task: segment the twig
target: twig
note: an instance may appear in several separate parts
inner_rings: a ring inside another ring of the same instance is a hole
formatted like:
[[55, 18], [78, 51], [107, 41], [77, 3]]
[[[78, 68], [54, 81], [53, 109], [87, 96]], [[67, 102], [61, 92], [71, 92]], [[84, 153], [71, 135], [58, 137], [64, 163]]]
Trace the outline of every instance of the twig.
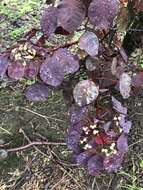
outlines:
[[65, 48], [66, 47], [67, 48], [73, 45], [74, 45], [78, 44], [79, 40], [76, 41], [70, 42], [69, 42], [65, 44], [55, 47], [52, 49], [49, 50], [51, 51], [55, 51], [59, 49], [60, 48]]
[[100, 80], [108, 80], [114, 83], [117, 83], [117, 80], [114, 80], [107, 77], [95, 77], [95, 79]]
[[15, 148], [7, 149], [7, 152], [13, 152], [20, 151], [30, 148], [32, 146], [47, 145], [52, 145], [56, 146], [61, 145], [62, 146], [66, 146], [66, 143], [62, 142], [52, 142], [42, 141], [44, 142], [39, 141], [39, 142], [34, 141], [24, 146], [19, 147]]
[[10, 142], [9, 142], [5, 144], [0, 144], [0, 148], [3, 148], [10, 145]]
[[30, 173], [30, 169], [37, 156], [38, 155], [34, 155], [34, 158], [33, 156], [32, 160], [29, 161], [28, 166], [26, 164], [26, 166], [22, 174], [21, 173], [21, 177], [20, 177], [14, 182], [16, 183], [9, 188], [12, 190], [19, 189], [22, 184], [24, 181], [25, 180], [29, 179], [27, 177], [27, 176], [30, 177], [28, 176]]
[[97, 182], [96, 178], [93, 179], [95, 179], [95, 183], [97, 188], [97, 190], [101, 190], [100, 189]]
[[136, 143], [132, 143], [130, 146], [129, 144], [129, 148], [130, 148], [135, 145], [139, 143], [143, 142], [143, 139], [139, 139], [141, 140], [134, 142]]
[[32, 28], [31, 30], [26, 33], [24, 33], [26, 34], [22, 37], [25, 38], [28, 40], [30, 40], [34, 35], [35, 37], [36, 33], [40, 30], [37, 28]]
[[142, 116], [143, 116], [143, 113], [139, 113], [137, 112], [128, 117], [131, 118], [137, 115]]
[[64, 166], [73, 167], [77, 167], [79, 165], [77, 164], [72, 164], [63, 162], [53, 150], [51, 150], [52, 156], [56, 158], [53, 158], [60, 164]]
[[114, 179], [114, 176], [110, 179], [107, 190], [109, 190], [111, 188], [113, 179]]
[[48, 121], [49, 124], [48, 118], [49, 119], [57, 121], [62, 122], [63, 122], [63, 120], [56, 118], [51, 118], [53, 117], [43, 115], [36, 112], [27, 108], [23, 107], [20, 108], [22, 109], [29, 112], [41, 117], [47, 120], [45, 121]]
[[[51, 150], [49, 146], [49, 152], [55, 161], [58, 162], [58, 163], [63, 165], [64, 166], [72, 167], [76, 167], [79, 165], [75, 164], [68, 163], [60, 159], [56, 153], [52, 150]], [[45, 141], [48, 141], [47, 138], [40, 134], [38, 133], [34, 133]]]
[[64, 172], [66, 172], [66, 173], [76, 184], [79, 188], [81, 190], [83, 190], [82, 185], [81, 187], [81, 183], [80, 185], [77, 180], [72, 176], [73, 175], [69, 173], [71, 172], [68, 172], [65, 168], [60, 165], [59, 164], [59, 168]]
[[95, 188], [95, 176], [92, 183], [92, 190], [96, 189]]
[[60, 179], [62, 180], [60, 180], [55, 184], [51, 187], [51, 190], [55, 190], [56, 187], [66, 179], [67, 175], [65, 175], [65, 176]]
[[2, 127], [0, 127], [0, 131], [1, 130], [10, 135], [12, 134], [7, 130]]
[[[31, 143], [31, 141], [22, 128], [20, 128], [19, 132], [23, 133], [24, 136], [29, 143]], [[43, 152], [38, 148], [34, 145], [33, 144], [34, 149], [41, 154], [47, 157], [47, 156], [48, 155]]]

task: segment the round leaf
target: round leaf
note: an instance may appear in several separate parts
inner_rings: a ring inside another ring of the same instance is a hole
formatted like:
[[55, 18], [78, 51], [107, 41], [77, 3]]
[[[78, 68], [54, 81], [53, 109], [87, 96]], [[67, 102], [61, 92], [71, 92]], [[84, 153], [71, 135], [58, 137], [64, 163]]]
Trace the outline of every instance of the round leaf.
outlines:
[[75, 56], [71, 54], [71, 53], [68, 49], [64, 48], [62, 48], [58, 49], [54, 54], [53, 57], [60, 63], [64, 70], [64, 72], [69, 73], [75, 73], [79, 68], [79, 62], [78, 57]]
[[98, 53], [99, 46], [99, 42], [97, 36], [92, 32], [86, 31], [88, 32], [86, 32], [82, 35], [80, 39], [79, 44], [80, 49], [85, 50], [90, 56], [95, 57]]
[[40, 70], [40, 76], [41, 78], [44, 82], [45, 83], [52, 86], [56, 87], [60, 85], [62, 82], [64, 78], [64, 71], [63, 69], [57, 60], [50, 58], [49, 58], [41, 65]]
[[17, 62], [13, 63], [11, 63], [8, 67], [8, 76], [13, 79], [15, 80], [19, 80], [23, 78], [22, 77], [24, 76], [25, 71], [25, 67], [21, 64]]
[[42, 84], [33, 84], [33, 85], [28, 87], [26, 90], [25, 94], [27, 99], [31, 101], [37, 102], [38, 101], [45, 101], [49, 94], [48, 91], [48, 87], [46, 85]]
[[61, 0], [58, 7], [58, 25], [63, 27], [63, 28], [69, 32], [74, 32], [81, 24], [85, 17], [86, 13], [86, 9], [84, 3], [80, 0]]
[[46, 8], [42, 16], [41, 21], [41, 28], [46, 38], [47, 36], [47, 38], [53, 33], [54, 33], [57, 27], [57, 8], [50, 6], [52, 7], [48, 7], [47, 10]]
[[90, 5], [88, 11], [88, 15], [91, 22], [93, 24], [100, 28], [108, 28], [112, 23], [118, 12], [119, 6], [119, 1], [117, 0], [93, 0]]
[[93, 82], [89, 80], [85, 80], [81, 81], [76, 85], [74, 89], [73, 94], [75, 101], [79, 106], [83, 106], [91, 103], [96, 99], [99, 93], [99, 91], [97, 87], [94, 82]]

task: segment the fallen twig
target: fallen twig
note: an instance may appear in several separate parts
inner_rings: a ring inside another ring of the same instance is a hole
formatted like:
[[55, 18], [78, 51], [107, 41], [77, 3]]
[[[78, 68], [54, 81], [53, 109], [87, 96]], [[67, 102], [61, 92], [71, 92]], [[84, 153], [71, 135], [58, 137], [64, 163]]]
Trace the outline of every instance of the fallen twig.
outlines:
[[66, 143], [62, 142], [53, 142], [41, 141], [43, 142], [39, 141], [40, 142], [33, 141], [35, 142], [32, 142], [24, 146], [14, 148], [8, 149], [7, 148], [7, 152], [15, 152], [24, 150], [29, 148], [33, 146], [46, 145], [51, 145], [56, 146], [61, 145], [62, 146], [66, 146]]
[[137, 141], [136, 142], [131, 144], [130, 146], [129, 144], [129, 148], [130, 148], [135, 145], [139, 143], [143, 142], [143, 139], [141, 139]]
[[49, 122], [48, 119], [55, 120], [56, 121], [63, 122], [63, 120], [55, 118], [49, 117], [51, 116], [46, 116], [38, 113], [34, 111], [24, 107], [21, 107], [21, 109], [22, 109], [29, 112], [41, 117], [45, 119]]

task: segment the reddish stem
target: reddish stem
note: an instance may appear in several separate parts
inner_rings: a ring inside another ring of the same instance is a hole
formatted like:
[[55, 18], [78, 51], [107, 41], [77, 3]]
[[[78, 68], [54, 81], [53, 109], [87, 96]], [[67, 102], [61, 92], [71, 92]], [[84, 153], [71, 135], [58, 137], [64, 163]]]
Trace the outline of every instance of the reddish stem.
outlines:
[[55, 51], [59, 49], [60, 48], [67, 48], [78, 43], [79, 41], [78, 40], [76, 41], [70, 42], [59, 46], [55, 47], [52, 49], [49, 50], [51, 51]]
[[117, 80], [114, 80], [107, 77], [95, 77], [95, 79], [102, 80], [109, 80], [116, 84], [117, 82]]

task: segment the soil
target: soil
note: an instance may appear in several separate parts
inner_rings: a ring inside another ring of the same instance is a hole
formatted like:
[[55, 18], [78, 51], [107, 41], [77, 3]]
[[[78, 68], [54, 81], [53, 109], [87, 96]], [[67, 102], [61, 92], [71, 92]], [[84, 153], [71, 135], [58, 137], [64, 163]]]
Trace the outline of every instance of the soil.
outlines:
[[[75, 167], [72, 163], [71, 154], [65, 145], [45, 145], [33, 147], [22, 151], [11, 153], [9, 155], [6, 159], [0, 162], [0, 190], [79, 190], [143, 190], [143, 163], [143, 137], [143, 90], [139, 95], [135, 96], [124, 102], [127, 106], [129, 110], [129, 117], [133, 122], [133, 126], [129, 138], [130, 151], [128, 153], [125, 159], [123, 166], [120, 171], [116, 174], [109, 175], [105, 174], [95, 178], [88, 175], [84, 169]], [[5, 144], [4, 148], [12, 148], [19, 147], [34, 141], [48, 140], [50, 142], [65, 142], [66, 133], [68, 126], [68, 109], [63, 100], [62, 93], [60, 92], [52, 92], [47, 101], [42, 103], [30, 103], [24, 96], [22, 92], [25, 86], [25, 81], [16, 84], [8, 81], [2, 81], [0, 85], [0, 139], [4, 140]], [[0, 48], [1, 53], [6, 48], [12, 44], [15, 40], [20, 38], [18, 35], [14, 40], [10, 36], [10, 32], [15, 29], [15, 26], [11, 20], [12, 19], [0, 14], [1, 43]], [[25, 26], [29, 27], [28, 20], [32, 27], [33, 21], [29, 21], [29, 17], [34, 17], [31, 12], [18, 19], [19, 27], [24, 24]], [[36, 10], [34, 10], [39, 16], [39, 6]], [[40, 7], [43, 6], [41, 2]]]

